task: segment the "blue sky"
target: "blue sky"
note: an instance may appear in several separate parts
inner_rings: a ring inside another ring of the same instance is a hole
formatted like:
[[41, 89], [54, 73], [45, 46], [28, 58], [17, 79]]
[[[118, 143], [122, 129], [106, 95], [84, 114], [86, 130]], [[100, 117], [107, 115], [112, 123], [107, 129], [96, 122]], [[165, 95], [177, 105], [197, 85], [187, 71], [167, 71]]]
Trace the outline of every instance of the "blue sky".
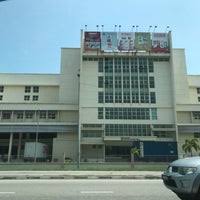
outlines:
[[186, 60], [189, 74], [200, 74], [200, 65], [198, 61], [200, 53], [199, 47], [200, 29], [200, 1], [198, 0], [125, 0], [121, 1], [117, 0], [103, 0], [99, 1], [89, 0], [9, 0], [0, 3], [0, 72], [49, 73], [59, 73], [60, 69], [60, 47], [80, 47], [80, 30], [86, 23], [89, 30], [96, 30], [96, 24], [104, 24], [104, 31], [114, 30], [114, 24], [122, 24], [122, 31], [130, 31], [132, 25], [139, 25], [139, 31], [147, 31], [150, 25], [158, 25], [157, 31], [165, 31], [167, 25], [169, 25], [173, 35], [173, 48], [185, 48], [186, 52]]

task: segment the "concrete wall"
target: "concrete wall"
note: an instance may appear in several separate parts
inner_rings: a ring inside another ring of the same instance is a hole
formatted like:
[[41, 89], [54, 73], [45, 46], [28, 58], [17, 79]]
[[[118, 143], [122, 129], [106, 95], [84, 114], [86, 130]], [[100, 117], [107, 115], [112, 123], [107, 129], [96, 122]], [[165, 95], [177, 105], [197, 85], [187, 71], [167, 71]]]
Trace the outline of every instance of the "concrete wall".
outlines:
[[180, 124], [187, 124], [192, 123], [191, 114], [191, 112], [177, 112], [177, 122]]
[[74, 161], [76, 161], [78, 156], [78, 151], [77, 153], [78, 145], [78, 138], [77, 134], [73, 133], [58, 133], [58, 134], [57, 138], [54, 138], [53, 141], [53, 154], [52, 152], [53, 159], [54, 161], [63, 162], [64, 155], [65, 153], [65, 157], [71, 158]]
[[60, 86], [59, 97], [60, 103], [74, 104], [78, 104], [78, 87], [79, 79], [78, 75], [80, 66], [80, 49], [78, 48], [64, 48], [62, 49], [61, 50], [61, 69], [60, 82]]
[[60, 111], [60, 115], [59, 118], [60, 116], [60, 121], [63, 122], [74, 122], [78, 123], [78, 111]]
[[89, 161], [97, 162], [98, 161], [103, 161], [104, 159], [104, 146], [102, 145], [81, 145], [81, 160], [84, 161], [88, 162]]
[[175, 81], [175, 85], [176, 103], [179, 104], [186, 104], [190, 103], [189, 91], [188, 82], [187, 72], [186, 68], [185, 57], [185, 53], [184, 49], [173, 49], [173, 53], [172, 51], [173, 57], [174, 73]]

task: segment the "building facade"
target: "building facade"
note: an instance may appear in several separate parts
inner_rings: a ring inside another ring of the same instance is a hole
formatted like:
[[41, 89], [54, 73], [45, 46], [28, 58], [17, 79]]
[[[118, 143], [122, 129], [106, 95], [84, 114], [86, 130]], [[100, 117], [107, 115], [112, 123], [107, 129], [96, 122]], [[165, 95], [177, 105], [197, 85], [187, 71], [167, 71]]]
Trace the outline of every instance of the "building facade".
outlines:
[[6, 161], [17, 160], [23, 160], [25, 144], [29, 142], [40, 142], [48, 145], [49, 161], [60, 162], [66, 157], [76, 161], [88, 162], [107, 161], [128, 161], [130, 157], [130, 149], [134, 146], [140, 149], [140, 156], [136, 159], [144, 161], [168, 161], [183, 156], [182, 145], [187, 138], [200, 138], [200, 75], [187, 75], [184, 49], [172, 49], [171, 33], [131, 33], [99, 32], [81, 32], [81, 41], [80, 48], [61, 48], [61, 74], [0, 74], [0, 154]]

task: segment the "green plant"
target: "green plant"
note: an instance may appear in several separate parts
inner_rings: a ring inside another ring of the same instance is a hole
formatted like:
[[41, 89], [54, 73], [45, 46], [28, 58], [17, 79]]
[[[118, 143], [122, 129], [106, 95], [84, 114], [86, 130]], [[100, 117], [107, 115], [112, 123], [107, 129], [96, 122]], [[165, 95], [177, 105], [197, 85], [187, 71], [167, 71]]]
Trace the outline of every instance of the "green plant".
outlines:
[[189, 153], [190, 153], [191, 156], [193, 156], [193, 150], [197, 152], [199, 149], [200, 151], [200, 147], [198, 143], [198, 139], [196, 138], [192, 138], [194, 139], [186, 139], [184, 145], [183, 143], [182, 148], [186, 154]]
[[135, 156], [139, 156], [140, 154], [140, 150], [136, 147], [131, 148], [131, 152], [130, 150], [131, 156], [131, 167], [134, 167], [135, 157]]

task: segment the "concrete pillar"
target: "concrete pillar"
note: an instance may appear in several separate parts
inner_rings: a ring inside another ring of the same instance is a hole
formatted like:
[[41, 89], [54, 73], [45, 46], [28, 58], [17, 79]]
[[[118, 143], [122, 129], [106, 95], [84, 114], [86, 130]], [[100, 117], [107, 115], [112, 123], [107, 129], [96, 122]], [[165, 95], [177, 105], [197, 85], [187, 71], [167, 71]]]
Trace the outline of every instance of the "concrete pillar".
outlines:
[[8, 155], [8, 160], [6, 161], [10, 162], [12, 149], [13, 138], [13, 134], [11, 131], [10, 136], [9, 144]]
[[17, 152], [17, 159], [20, 159], [21, 148], [22, 134], [23, 133], [19, 133], [18, 147]]

